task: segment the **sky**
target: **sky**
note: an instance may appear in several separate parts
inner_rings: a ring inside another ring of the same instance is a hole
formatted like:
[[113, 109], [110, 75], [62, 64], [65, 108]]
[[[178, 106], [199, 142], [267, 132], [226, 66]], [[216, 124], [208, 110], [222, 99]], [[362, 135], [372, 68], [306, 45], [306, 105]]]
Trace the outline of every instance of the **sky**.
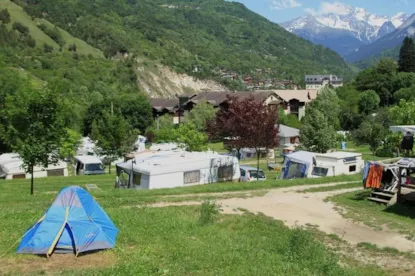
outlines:
[[276, 23], [284, 22], [310, 13], [315, 14], [331, 12], [337, 13], [342, 11], [342, 5], [347, 5], [364, 8], [369, 12], [374, 14], [391, 16], [403, 11], [411, 15], [415, 13], [415, 0], [345, 0], [341, 1], [319, 0], [230, 0], [233, 1], [243, 3], [246, 7]]

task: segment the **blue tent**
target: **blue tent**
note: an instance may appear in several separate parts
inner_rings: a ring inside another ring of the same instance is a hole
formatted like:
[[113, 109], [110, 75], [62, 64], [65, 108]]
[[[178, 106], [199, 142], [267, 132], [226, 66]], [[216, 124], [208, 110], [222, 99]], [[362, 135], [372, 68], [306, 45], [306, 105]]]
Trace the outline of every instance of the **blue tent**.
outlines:
[[88, 192], [77, 186], [71, 186], [61, 190], [53, 203], [42, 218], [26, 231], [17, 249], [17, 253], [46, 254], [48, 258], [53, 252], [60, 253], [73, 253], [77, 255], [82, 252], [112, 248], [114, 247], [118, 230], [109, 217]]

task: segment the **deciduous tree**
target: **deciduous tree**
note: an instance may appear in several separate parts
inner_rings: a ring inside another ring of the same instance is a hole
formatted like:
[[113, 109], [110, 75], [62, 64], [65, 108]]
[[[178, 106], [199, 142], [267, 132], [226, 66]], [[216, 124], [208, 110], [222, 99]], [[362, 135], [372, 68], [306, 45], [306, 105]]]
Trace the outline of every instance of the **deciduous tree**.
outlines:
[[46, 167], [59, 161], [59, 149], [67, 133], [65, 129], [64, 108], [61, 97], [50, 90], [44, 90], [29, 88], [18, 91], [14, 96], [8, 97], [7, 104], [8, 128], [7, 133], [8, 143], [12, 146], [13, 150], [19, 154], [23, 161], [23, 166], [27, 173], [31, 173], [31, 194], [33, 194], [34, 186], [33, 174], [35, 166], [41, 166]]
[[239, 150], [242, 148], [254, 148], [257, 154], [257, 170], [259, 170], [259, 161], [261, 149], [271, 149], [278, 145], [278, 127], [276, 127], [278, 120], [278, 114], [274, 107], [266, 106], [260, 101], [255, 100], [255, 98], [251, 96], [241, 100], [236, 97], [228, 96], [229, 107], [219, 111], [215, 119], [209, 123], [208, 131], [211, 138], [231, 138], [231, 146]]
[[115, 161], [116, 159], [124, 156], [132, 151], [135, 140], [139, 132], [133, 130], [131, 126], [122, 116], [121, 114], [114, 114], [104, 111], [102, 117], [96, 118], [93, 122], [92, 127], [91, 138], [97, 142], [96, 145], [98, 149], [97, 153], [105, 158], [109, 166], [109, 173], [111, 173], [111, 162]]
[[371, 151], [374, 156], [384, 141], [389, 130], [382, 125], [374, 116], [368, 115], [359, 128], [359, 129], [355, 130], [352, 135], [354, 140], [357, 145], [368, 144]]
[[401, 100], [398, 105], [394, 106], [389, 109], [389, 113], [390, 119], [391, 119], [393, 124], [400, 125], [414, 125], [415, 123], [415, 102], [411, 101]]
[[216, 117], [215, 116], [217, 111], [213, 106], [205, 101], [202, 101], [197, 104], [190, 112], [185, 115], [185, 122], [193, 124], [197, 129], [198, 131], [203, 132], [206, 130], [206, 123], [211, 120]]
[[337, 138], [335, 129], [330, 124], [328, 120], [320, 110], [314, 106], [309, 106], [306, 111], [306, 115], [303, 119], [302, 126], [300, 130], [300, 140], [303, 146], [308, 150], [316, 152], [325, 153], [331, 148], [335, 147]]
[[367, 115], [368, 114], [375, 112], [379, 107], [380, 101], [380, 99], [377, 93], [373, 90], [369, 90], [362, 92], [359, 96], [359, 104], [358, 102], [359, 108], [359, 112]]

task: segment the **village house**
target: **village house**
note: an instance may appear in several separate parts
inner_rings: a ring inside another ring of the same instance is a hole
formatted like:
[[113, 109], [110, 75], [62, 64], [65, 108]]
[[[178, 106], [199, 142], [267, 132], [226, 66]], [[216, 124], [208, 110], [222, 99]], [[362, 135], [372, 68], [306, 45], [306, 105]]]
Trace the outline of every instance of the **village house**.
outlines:
[[305, 75], [306, 90], [307, 89], [315, 89], [320, 90], [330, 85], [335, 88], [343, 86], [343, 78], [339, 77], [335, 75]]
[[179, 123], [179, 99], [177, 98], [168, 99], [160, 98], [151, 98], [150, 101], [153, 111], [153, 117], [156, 118], [162, 116], [166, 114], [170, 114], [172, 116], [174, 125]]
[[286, 114], [292, 114], [296, 116], [300, 119], [305, 115], [305, 109], [306, 105], [317, 97], [318, 90], [308, 89], [310, 90], [268, 90], [246, 91], [231, 92], [227, 91], [209, 92], [203, 92], [190, 96], [184, 101], [182, 103], [181, 108], [179, 108], [179, 99], [168, 99], [152, 98], [151, 102], [153, 109], [153, 114], [154, 118], [167, 114], [171, 114], [176, 125], [185, 112], [190, 112], [195, 106], [201, 102], [206, 102], [212, 105], [216, 108], [227, 108], [227, 96], [233, 96], [242, 99], [248, 97], [253, 96], [255, 100], [261, 101], [268, 106], [273, 105], [283, 109]]

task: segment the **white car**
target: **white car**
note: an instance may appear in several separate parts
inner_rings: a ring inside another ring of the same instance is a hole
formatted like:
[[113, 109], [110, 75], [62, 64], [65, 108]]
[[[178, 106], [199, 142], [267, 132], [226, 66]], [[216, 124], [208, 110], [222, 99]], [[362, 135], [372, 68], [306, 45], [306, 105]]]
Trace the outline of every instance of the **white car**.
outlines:
[[[264, 171], [260, 169], [258, 172], [257, 168], [246, 166], [240, 166], [241, 180], [241, 182], [246, 182], [261, 181], [265, 181], [266, 179], [266, 177]], [[258, 177], [257, 175], [258, 173]]]

